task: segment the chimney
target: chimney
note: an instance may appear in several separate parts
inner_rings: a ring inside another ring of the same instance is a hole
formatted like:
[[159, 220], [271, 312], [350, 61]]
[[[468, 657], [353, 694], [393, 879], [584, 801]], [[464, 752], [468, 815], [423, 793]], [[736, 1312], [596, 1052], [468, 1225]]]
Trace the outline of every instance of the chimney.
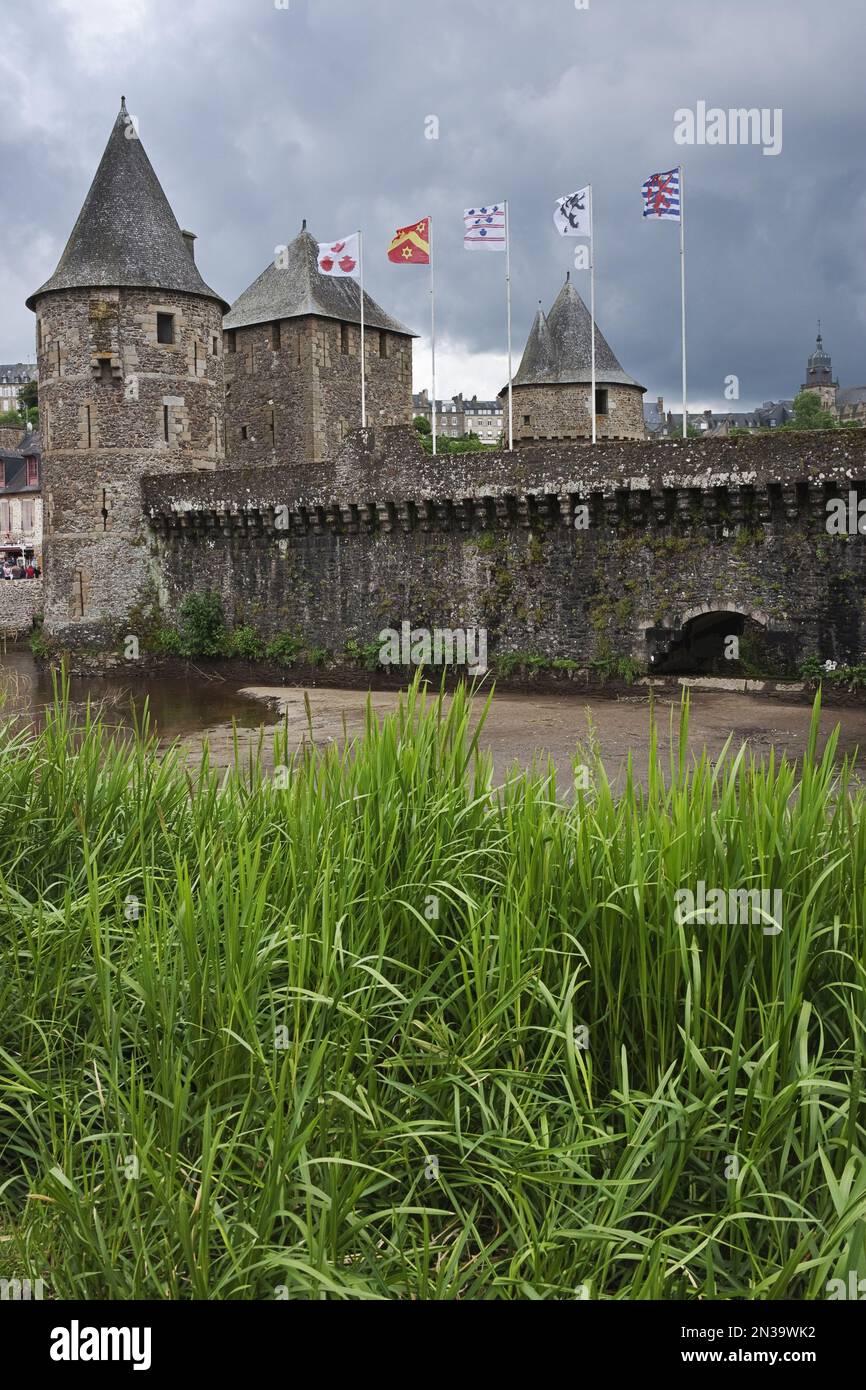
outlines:
[[657, 398], [657, 407], [660, 418], [664, 419], [664, 399], [662, 395]]
[[182, 230], [181, 234], [182, 234], [186, 246], [192, 260], [195, 261], [194, 243], [197, 238], [195, 234], [187, 230]]

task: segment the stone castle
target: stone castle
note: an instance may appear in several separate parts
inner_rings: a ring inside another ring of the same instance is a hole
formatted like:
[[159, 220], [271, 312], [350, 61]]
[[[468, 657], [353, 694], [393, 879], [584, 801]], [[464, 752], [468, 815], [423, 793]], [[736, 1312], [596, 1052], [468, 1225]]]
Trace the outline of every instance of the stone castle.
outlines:
[[529, 652], [580, 663], [659, 660], [678, 645], [752, 625], [789, 658], [813, 652], [842, 661], [856, 658], [866, 644], [866, 567], [861, 546], [828, 545], [823, 519], [830, 490], [866, 495], [866, 448], [854, 437], [645, 443], [641, 411], [642, 387], [625, 373], [600, 332], [596, 334], [598, 446], [589, 449], [589, 315], [569, 279], [548, 316], [538, 315], [513, 385], [518, 450], [430, 458], [412, 428], [411, 332], [370, 300], [365, 301], [368, 429], [355, 429], [360, 413], [360, 291], [356, 282], [319, 276], [315, 241], [305, 228], [231, 307], [202, 280], [193, 255], [194, 235], [180, 229], [123, 103], [91, 187], [54, 275], [27, 299], [36, 316], [45, 516], [44, 633], [50, 648], [70, 651], [123, 651], [124, 638], [173, 621], [190, 590], [219, 592], [229, 624], [253, 626], [264, 637], [288, 631], [334, 654], [404, 620], [444, 628], [487, 626], [492, 650]]

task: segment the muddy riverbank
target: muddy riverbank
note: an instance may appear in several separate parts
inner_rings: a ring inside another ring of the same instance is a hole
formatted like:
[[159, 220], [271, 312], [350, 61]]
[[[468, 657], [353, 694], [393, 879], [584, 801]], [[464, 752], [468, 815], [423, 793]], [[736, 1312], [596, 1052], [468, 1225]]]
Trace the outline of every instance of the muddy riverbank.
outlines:
[[[70, 679], [70, 698], [82, 709], [87, 699], [98, 703], [111, 723], [129, 728], [147, 707], [155, 731], [164, 746], [179, 740], [186, 758], [196, 762], [206, 739], [213, 762], [229, 766], [237, 748], [244, 758], [261, 743], [264, 765], [272, 764], [272, 732], [278, 724], [287, 728], [290, 748], [310, 739], [305, 694], [309, 702], [313, 739], [319, 745], [357, 736], [362, 730], [368, 690], [252, 681], [211, 675], [179, 665], [175, 669], [124, 670], [108, 676]], [[570, 785], [577, 748], [595, 741], [610, 775], [621, 782], [629, 754], [639, 779], [646, 774], [651, 698], [655, 709], [662, 758], [668, 755], [671, 721], [677, 726], [682, 691], [672, 688], [650, 691], [644, 686], [602, 695], [572, 687], [562, 693], [497, 691], [480, 743], [492, 753], [496, 778], [501, 779], [514, 764], [525, 768], [552, 758], [560, 785]], [[800, 696], [787, 700], [731, 690], [693, 688], [691, 692], [690, 752], [698, 754], [704, 746], [715, 757], [731, 735], [735, 744], [746, 742], [758, 757], [772, 749], [798, 758], [803, 752], [812, 710]], [[6, 692], [6, 710], [39, 722], [52, 697], [51, 674], [38, 666], [28, 651], [18, 650], [0, 657], [0, 688]], [[823, 709], [822, 738], [840, 724], [840, 754], [851, 755], [866, 744], [866, 708], [861, 703]], [[369, 691], [374, 710], [380, 714], [396, 707], [398, 690]]]

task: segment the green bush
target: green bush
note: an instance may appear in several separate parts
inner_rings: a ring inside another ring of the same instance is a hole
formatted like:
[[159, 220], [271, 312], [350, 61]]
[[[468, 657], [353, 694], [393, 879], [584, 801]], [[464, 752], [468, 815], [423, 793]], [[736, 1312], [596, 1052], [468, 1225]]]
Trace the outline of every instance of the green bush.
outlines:
[[232, 658], [250, 661], [259, 661], [264, 657], [266, 650], [266, 644], [251, 626], [245, 625], [233, 629], [228, 637], [226, 645], [226, 654]]
[[380, 663], [381, 644], [377, 641], [361, 644], [357, 639], [351, 638], [346, 642], [344, 650], [349, 659], [363, 665], [369, 671], [376, 670]]
[[265, 652], [267, 658], [279, 665], [286, 668], [293, 665], [298, 654], [303, 648], [303, 640], [290, 634], [281, 634], [268, 643]]
[[196, 657], [215, 658], [225, 653], [226, 631], [222, 601], [217, 593], [189, 593], [182, 602], [179, 613], [180, 654], [191, 658]]

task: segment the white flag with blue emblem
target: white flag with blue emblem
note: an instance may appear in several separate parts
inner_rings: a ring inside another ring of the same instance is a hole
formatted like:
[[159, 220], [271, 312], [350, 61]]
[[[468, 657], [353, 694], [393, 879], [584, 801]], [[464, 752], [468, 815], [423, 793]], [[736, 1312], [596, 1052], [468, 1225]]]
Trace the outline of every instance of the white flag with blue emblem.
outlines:
[[587, 186], [558, 200], [554, 214], [554, 223], [561, 236], [591, 237], [590, 208], [590, 188]]
[[471, 250], [505, 251], [506, 247], [505, 203], [475, 207], [464, 211], [464, 249]]

